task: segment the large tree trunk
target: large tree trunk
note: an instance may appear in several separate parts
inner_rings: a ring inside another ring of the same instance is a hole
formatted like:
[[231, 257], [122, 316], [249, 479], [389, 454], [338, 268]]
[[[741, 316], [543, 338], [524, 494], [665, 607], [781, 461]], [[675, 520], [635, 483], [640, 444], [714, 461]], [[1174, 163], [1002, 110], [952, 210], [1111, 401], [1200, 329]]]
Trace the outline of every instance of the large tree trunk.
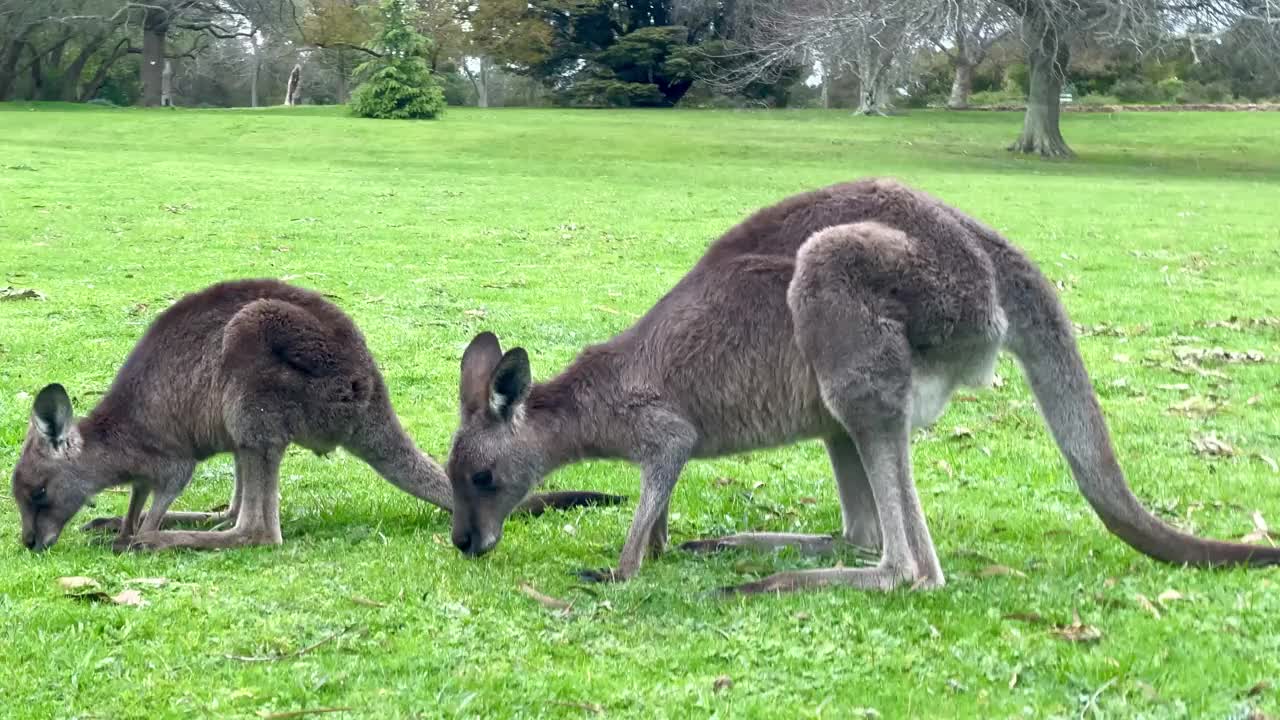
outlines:
[[285, 105], [289, 106], [293, 106], [301, 104], [301, 63], [295, 65], [287, 79]]
[[1009, 150], [1026, 154], [1038, 154], [1044, 157], [1072, 157], [1073, 153], [1063, 139], [1060, 129], [1060, 93], [1069, 58], [1068, 40], [1041, 15], [1033, 12], [1023, 18], [1023, 37], [1027, 48], [1030, 73], [1030, 87], [1022, 133]]
[[168, 27], [168, 16], [161, 10], [150, 9], [145, 15], [143, 25], [143, 49], [141, 67], [141, 80], [143, 88], [143, 105], [150, 107], [161, 105], [163, 92], [162, 88]]
[[258, 93], [258, 87], [261, 68], [261, 58], [256, 29], [250, 35], [250, 41], [252, 49], [250, 86], [250, 92], [251, 96], [250, 100], [252, 108], [257, 108], [259, 104]]
[[947, 105], [948, 109], [967, 109], [971, 93], [972, 94], [974, 66], [964, 58], [958, 58], [953, 62], [954, 68], [954, 77], [949, 99]]
[[97, 51], [105, 41], [107, 36], [102, 34], [85, 41], [85, 43], [62, 77], [61, 99], [68, 102], [74, 102], [80, 98], [80, 80], [87, 62]]
[[346, 53], [344, 49], [339, 48], [336, 52], [337, 74], [338, 78], [337, 99], [340, 104], [346, 104], [349, 100], [349, 82]]

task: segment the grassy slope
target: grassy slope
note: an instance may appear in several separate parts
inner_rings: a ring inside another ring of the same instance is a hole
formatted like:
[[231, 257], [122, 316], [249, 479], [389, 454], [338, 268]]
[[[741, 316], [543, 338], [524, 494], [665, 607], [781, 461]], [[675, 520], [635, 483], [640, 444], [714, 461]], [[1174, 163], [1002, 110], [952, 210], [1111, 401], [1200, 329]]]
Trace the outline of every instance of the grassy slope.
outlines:
[[[1207, 321], [1280, 315], [1280, 162], [1273, 114], [1070, 115], [1063, 124], [1081, 159], [1068, 165], [1013, 159], [998, 148], [1016, 132], [1017, 116], [984, 114], [862, 119], [839, 113], [452, 111], [442, 123], [359, 122], [332, 111], [88, 111], [10, 106], [0, 111], [0, 284], [40, 289], [48, 301], [0, 302], [0, 467], [15, 462], [32, 394], [45, 382], [63, 381], [81, 411], [93, 405], [149, 319], [180, 294], [231, 276], [286, 276], [333, 294], [366, 331], [410, 431], [439, 458], [455, 425], [457, 363], [466, 341], [481, 328], [529, 348], [541, 379], [563, 366], [580, 346], [618, 332], [662, 294], [718, 234], [752, 210], [794, 192], [867, 174], [891, 174], [929, 190], [1007, 232], [1067, 288], [1063, 296], [1076, 322], [1122, 328], [1080, 340], [1128, 473], [1143, 499], [1183, 526], [1221, 538], [1246, 534], [1253, 509], [1280, 524], [1280, 477], [1252, 453], [1280, 457], [1280, 328], [1206, 328]], [[581, 592], [571, 571], [613, 563], [630, 518], [630, 507], [512, 522], [500, 551], [476, 563], [449, 548], [447, 517], [400, 494], [351, 457], [292, 454], [284, 466], [284, 547], [211, 554], [115, 557], [72, 529], [56, 549], [37, 558], [19, 547], [14, 507], [0, 502], [0, 715], [23, 717], [236, 716], [319, 707], [353, 707], [352, 717], [585, 716], [596, 703], [611, 717], [849, 717], [868, 707], [887, 717], [930, 716], [1217, 716], [1279, 707], [1275, 689], [1245, 697], [1258, 680], [1280, 681], [1280, 572], [1195, 572], [1152, 564], [1106, 534], [1078, 494], [1038, 419], [1020, 375], [1003, 359], [1004, 388], [960, 401], [914, 446], [917, 478], [950, 584], [941, 593], [874, 596], [840, 591], [722, 603], [703, 591], [772, 570], [811, 564], [790, 556], [729, 555], [709, 560], [672, 552], [626, 585]], [[672, 540], [743, 529], [831, 531], [840, 519], [822, 447], [809, 445], [690, 465], [673, 501]], [[61, 575], [91, 575], [115, 590], [128, 578], [162, 576], [181, 584], [146, 592], [146, 609], [88, 605], [63, 598], [53, 582]], [[1223, 377], [1174, 374], [1167, 368], [1174, 344], [1267, 352], [1267, 364], [1219, 366]], [[563, 470], [550, 484], [637, 493], [636, 469], [599, 462]], [[222, 458], [205, 464], [179, 507], [198, 509], [226, 502], [232, 468]], [[1074, 645], [1005, 614], [1031, 613], [1068, 623], [1074, 610], [1104, 633], [1095, 645]], [[1189, 438], [1209, 430], [1241, 449], [1239, 457], [1211, 461], [1193, 454]], [[553, 616], [515, 589], [520, 580], [576, 603], [571, 619]], [[1208, 419], [1169, 415], [1169, 404], [1212, 393], [1229, 403]], [[253, 664], [224, 657], [291, 652], [340, 634], [299, 658]], [[1140, 603], [1172, 588], [1185, 597], [1151, 613]], [[97, 511], [122, 510], [126, 495], [107, 493]], [[1026, 574], [983, 576], [994, 563]]]

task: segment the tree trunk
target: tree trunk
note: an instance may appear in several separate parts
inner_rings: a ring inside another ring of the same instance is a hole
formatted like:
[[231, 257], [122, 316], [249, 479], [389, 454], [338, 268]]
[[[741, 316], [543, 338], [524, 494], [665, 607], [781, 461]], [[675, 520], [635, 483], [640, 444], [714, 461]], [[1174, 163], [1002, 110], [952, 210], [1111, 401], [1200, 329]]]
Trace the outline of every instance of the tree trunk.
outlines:
[[113, 51], [101, 63], [92, 79], [83, 87], [77, 99], [82, 102], [86, 102], [95, 98], [105, 81], [111, 68], [118, 59], [126, 52], [129, 42], [127, 38], [119, 41]]
[[291, 71], [287, 81], [285, 105], [290, 106], [300, 105], [301, 101], [301, 63], [295, 65]]
[[1023, 20], [1023, 37], [1027, 48], [1030, 73], [1030, 87], [1022, 133], [1009, 150], [1025, 154], [1038, 154], [1044, 157], [1072, 157], [1073, 153], [1063, 139], [1060, 129], [1060, 96], [1062, 81], [1069, 59], [1068, 40], [1040, 14], [1028, 14]]
[[166, 39], [168, 28], [167, 15], [161, 10], [148, 10], [144, 18], [143, 27], [143, 49], [141, 67], [141, 81], [143, 88], [143, 105], [150, 107], [161, 105], [163, 92], [162, 88], [165, 62]]
[[62, 81], [61, 99], [68, 102], [74, 102], [80, 98], [80, 80], [87, 62], [97, 51], [105, 41], [107, 36], [104, 34], [93, 37], [86, 42], [68, 68], [63, 74]]
[[250, 35], [250, 41], [252, 49], [251, 76], [250, 80], [251, 108], [257, 108], [259, 103], [258, 98], [258, 88], [261, 66], [261, 58], [256, 29]]
[[337, 51], [337, 64], [338, 86], [337, 90], [338, 102], [345, 105], [349, 100], [349, 81], [347, 63], [345, 50], [339, 48]]
[[169, 107], [173, 105], [173, 95], [172, 82], [174, 70], [171, 61], [164, 58], [161, 81], [161, 106]]
[[974, 66], [965, 59], [955, 59], [954, 64], [954, 77], [950, 95], [947, 105], [948, 109], [967, 109], [972, 90]]

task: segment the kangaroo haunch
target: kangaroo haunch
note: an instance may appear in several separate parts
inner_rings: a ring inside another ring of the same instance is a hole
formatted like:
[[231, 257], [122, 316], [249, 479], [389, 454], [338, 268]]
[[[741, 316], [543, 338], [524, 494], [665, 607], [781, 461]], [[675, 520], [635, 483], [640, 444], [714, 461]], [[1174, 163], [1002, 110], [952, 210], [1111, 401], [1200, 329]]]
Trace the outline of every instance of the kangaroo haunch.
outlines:
[[[69, 397], [61, 385], [48, 385], [37, 395], [24, 445], [11, 482], [21, 516], [23, 544], [36, 551], [53, 546], [65, 525], [92, 496], [112, 485], [133, 486], [126, 516], [96, 519], [85, 529], [119, 529], [115, 549], [214, 548], [280, 543], [278, 469], [286, 449], [292, 442], [323, 455], [340, 445], [369, 464], [396, 487], [448, 511], [452, 507], [450, 487], [441, 467], [420, 451], [402, 428], [389, 401], [384, 381], [357, 327], [341, 310], [316, 293], [268, 279], [221, 283], [185, 297], [158, 316], [126, 360], [106, 395], [87, 417], [75, 421]], [[168, 508], [189, 483], [197, 462], [222, 452], [235, 453], [235, 490], [226, 513], [169, 513]], [[535, 514], [547, 508], [618, 502], [621, 498], [594, 493], [565, 492], [531, 497], [521, 508]], [[233, 521], [233, 528], [223, 531], [165, 531], [161, 528], [181, 521]], [[154, 496], [149, 512], [141, 513], [148, 495]]]
[[[454, 490], [453, 543], [468, 555], [484, 554], [499, 541], [504, 519], [544, 476], [559, 466], [585, 458], [624, 458], [642, 466], [642, 493], [616, 569], [587, 573], [595, 579], [626, 580], [638, 570], [645, 555], [665, 549], [669, 497], [686, 461], [819, 438], [825, 442], [837, 483], [843, 518], [843, 540], [881, 549], [877, 566], [782, 573], [735, 589], [746, 593], [837, 584], [869, 589], [941, 586], [945, 581], [912, 479], [909, 431], [937, 420], [955, 387], [989, 385], [999, 349], [1009, 349], [1023, 367], [1038, 405], [1083, 494], [1110, 530], [1139, 551], [1162, 561], [1198, 565], [1277, 564], [1280, 549], [1206, 540], [1177, 531], [1144, 509], [1126, 484], [1065, 312], [1048, 281], [1026, 256], [991, 228], [925, 194], [888, 180], [869, 179], [801, 194], [759, 211], [716, 240], [694, 267], [638, 322], [606, 343], [586, 348], [565, 371], [545, 384], [532, 384], [527, 354], [518, 347], [503, 354], [493, 334], [479, 334], [462, 357], [460, 422], [446, 467]], [[693, 551], [789, 545], [819, 553], [835, 546], [831, 536], [751, 533], [685, 543]]]

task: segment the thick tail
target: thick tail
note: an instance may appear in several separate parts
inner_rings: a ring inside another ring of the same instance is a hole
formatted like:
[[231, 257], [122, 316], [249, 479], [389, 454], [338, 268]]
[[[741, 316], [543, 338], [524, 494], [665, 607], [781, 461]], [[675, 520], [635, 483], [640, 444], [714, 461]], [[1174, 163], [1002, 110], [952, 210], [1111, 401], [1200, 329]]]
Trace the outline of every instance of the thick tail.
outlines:
[[1131, 491], [1117, 460], [1098, 401], [1082, 361], [1069, 320], [1050, 284], [1031, 262], [988, 229], [977, 226], [986, 233], [987, 247], [997, 267], [1002, 305], [1010, 321], [1008, 345], [1021, 364], [1044, 417], [1057, 444], [1069, 464], [1079, 489], [1109, 530], [1142, 553], [1164, 562], [1202, 566], [1250, 565], [1257, 566], [1280, 564], [1280, 549], [1204, 539], [1178, 531], [1145, 509]]

